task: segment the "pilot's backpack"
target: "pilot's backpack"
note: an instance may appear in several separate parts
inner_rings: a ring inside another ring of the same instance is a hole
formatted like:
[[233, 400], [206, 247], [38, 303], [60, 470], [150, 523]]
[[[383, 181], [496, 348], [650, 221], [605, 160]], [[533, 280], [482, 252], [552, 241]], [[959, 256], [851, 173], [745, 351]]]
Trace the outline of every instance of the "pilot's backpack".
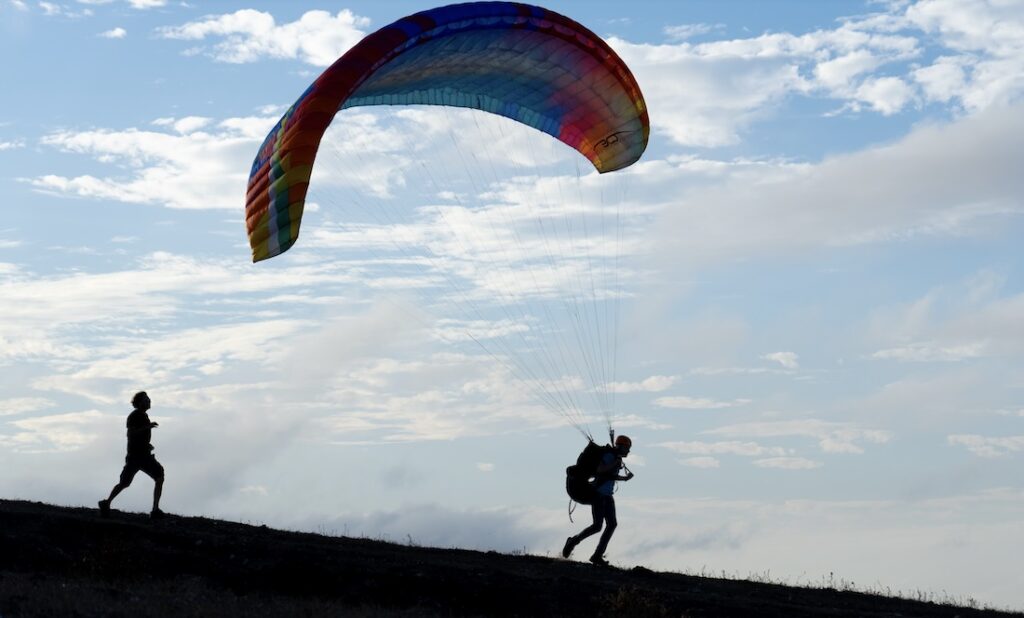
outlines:
[[598, 495], [596, 490], [590, 481], [597, 476], [597, 470], [605, 454], [613, 452], [615, 448], [609, 445], [601, 446], [591, 440], [579, 455], [576, 464], [566, 468], [566, 490], [570, 498], [577, 503], [590, 505], [595, 501]]

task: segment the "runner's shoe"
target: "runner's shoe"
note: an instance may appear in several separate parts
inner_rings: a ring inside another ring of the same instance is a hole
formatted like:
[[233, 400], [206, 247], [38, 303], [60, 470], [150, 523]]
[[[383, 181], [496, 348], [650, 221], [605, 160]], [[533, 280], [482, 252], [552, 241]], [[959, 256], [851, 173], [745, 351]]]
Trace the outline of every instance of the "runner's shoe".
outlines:
[[562, 554], [563, 558], [568, 558], [571, 554], [574, 548], [577, 544], [577, 542], [573, 536], [568, 537], [562, 550]]
[[609, 562], [603, 557], [595, 554], [590, 559], [591, 563], [597, 566], [607, 567], [611, 566]]

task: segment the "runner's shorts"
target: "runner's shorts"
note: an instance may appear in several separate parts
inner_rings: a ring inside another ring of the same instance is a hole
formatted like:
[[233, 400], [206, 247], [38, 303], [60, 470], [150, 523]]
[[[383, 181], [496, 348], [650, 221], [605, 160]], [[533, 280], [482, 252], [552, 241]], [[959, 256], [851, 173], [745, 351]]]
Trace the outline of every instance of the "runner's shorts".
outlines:
[[130, 454], [125, 457], [125, 465], [120, 476], [120, 484], [124, 486], [130, 485], [134, 477], [140, 470], [155, 480], [162, 480], [164, 477], [164, 469], [151, 452], [147, 454]]

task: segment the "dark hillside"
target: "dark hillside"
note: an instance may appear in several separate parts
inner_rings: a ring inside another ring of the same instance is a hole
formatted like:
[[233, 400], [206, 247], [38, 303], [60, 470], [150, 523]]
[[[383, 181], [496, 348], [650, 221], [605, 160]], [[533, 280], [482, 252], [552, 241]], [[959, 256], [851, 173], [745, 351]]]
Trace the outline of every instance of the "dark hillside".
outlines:
[[202, 518], [171, 518], [153, 523], [143, 515], [114, 512], [110, 519], [101, 519], [95, 510], [17, 501], [0, 501], [0, 616], [228, 616], [251, 615], [294, 616], [592, 616], [757, 617], [1006, 616], [1010, 614], [823, 589], [800, 588], [654, 572], [640, 568], [629, 570], [603, 569], [586, 564], [538, 557], [406, 546], [377, 541], [299, 533]]

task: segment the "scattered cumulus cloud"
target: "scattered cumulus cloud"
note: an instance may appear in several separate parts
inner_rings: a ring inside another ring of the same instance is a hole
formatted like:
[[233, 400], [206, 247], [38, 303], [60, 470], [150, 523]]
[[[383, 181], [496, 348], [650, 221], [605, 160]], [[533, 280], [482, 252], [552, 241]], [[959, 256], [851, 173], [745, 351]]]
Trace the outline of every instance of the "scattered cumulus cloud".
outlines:
[[870, 359], [922, 363], [954, 363], [994, 357], [1010, 358], [1024, 352], [1024, 334], [1014, 327], [1024, 306], [1024, 294], [1007, 294], [1005, 277], [998, 273], [985, 269], [931, 288], [918, 297], [907, 301], [875, 309], [868, 326], [871, 343], [881, 348], [870, 354]]
[[754, 375], [782, 371], [780, 370], [775, 370], [762, 367], [698, 367], [690, 370], [689, 374], [697, 376], [740, 375]]
[[[142, 10], [162, 7], [168, 5], [168, 0], [123, 0], [133, 8]], [[80, 4], [97, 5], [105, 5], [113, 3], [118, 0], [77, 0]]]
[[367, 34], [364, 29], [370, 24], [369, 19], [356, 15], [348, 10], [341, 10], [336, 15], [320, 10], [306, 12], [297, 21], [278, 25], [271, 14], [251, 9], [243, 9], [234, 13], [208, 17], [179, 26], [159, 28], [158, 33], [164, 38], [191, 41], [200, 41], [208, 39], [224, 39], [210, 48], [200, 48], [201, 53], [209, 55], [218, 61], [232, 63], [249, 63], [265, 58], [294, 59], [325, 68]]
[[700, 398], [685, 396], [669, 396], [657, 398], [653, 402], [655, 405], [666, 408], [696, 410], [729, 408], [746, 404], [752, 400], [746, 399], [737, 399], [730, 401], [723, 401], [706, 398]]
[[8, 423], [14, 430], [8, 433], [0, 433], [0, 443], [16, 451], [27, 452], [59, 452], [79, 449], [89, 444], [121, 417], [90, 410], [91, 411], [42, 416], [13, 420]]
[[[1009, 162], [1024, 159], [1024, 105], [993, 109], [944, 125], [921, 125], [896, 142], [830, 158], [812, 165], [794, 166], [768, 165], [712, 186], [679, 187], [675, 205], [665, 210], [654, 230], [666, 264], [693, 264], [695, 268], [708, 262], [745, 259], [776, 254], [786, 255], [812, 248], [856, 247], [861, 245], [904, 243], [922, 238], [950, 238], [980, 235], [997, 229], [1024, 213], [1019, 197], [1024, 191], [1024, 180]], [[671, 185], [680, 168], [668, 167], [653, 173]]]
[[879, 360], [893, 360], [915, 362], [954, 362], [983, 357], [988, 346], [986, 342], [978, 342], [960, 345], [945, 346], [932, 342], [921, 342], [901, 347], [880, 350], [872, 354], [871, 358]]
[[655, 444], [654, 446], [668, 449], [678, 454], [693, 455], [721, 455], [728, 454], [748, 457], [783, 456], [787, 455], [788, 451], [781, 447], [766, 447], [754, 442], [724, 441], [714, 442], [679, 441], [675, 442], [666, 442]]
[[790, 370], [799, 368], [798, 355], [792, 352], [774, 352], [762, 356], [763, 359], [779, 363], [783, 367]]
[[804, 470], [817, 468], [822, 466], [823, 463], [799, 457], [774, 457], [756, 460], [752, 463], [759, 467], [793, 470]]
[[[131, 8], [141, 10], [156, 8], [167, 6], [169, 0], [124, 0]], [[90, 5], [104, 5], [111, 4], [119, 0], [77, 0], [78, 3]]]
[[876, 111], [885, 116], [896, 114], [912, 101], [914, 97], [914, 92], [910, 86], [900, 78], [892, 77], [868, 78], [856, 90], [857, 99], [869, 105]]
[[892, 439], [892, 433], [886, 430], [862, 428], [852, 423], [832, 422], [815, 419], [742, 423], [705, 430], [705, 434], [739, 438], [769, 438], [802, 437], [810, 438], [818, 441], [819, 448], [827, 453], [864, 454], [864, 448], [860, 443], [883, 444]]
[[[685, 39], [716, 29], [706, 24], [683, 25], [665, 29], [673, 44], [640, 44], [613, 38], [611, 43], [629, 64], [643, 86], [651, 113], [652, 125], [676, 143], [692, 146], [720, 146], [738, 142], [743, 131], [791, 96], [822, 97], [840, 102], [839, 113], [877, 113], [887, 117], [929, 102], [951, 103], [971, 113], [1021, 100], [1024, 87], [1024, 14], [1016, 2], [1001, 3], [953, 0], [924, 0], [913, 3], [887, 3], [881, 12], [841, 20], [837, 27], [804, 33], [768, 33], [753, 37], [691, 43]], [[945, 52], [927, 64], [920, 62], [927, 45], [938, 44]]]
[[96, 199], [106, 199], [139, 204], [152, 204], [181, 209], [238, 208], [239, 195], [244, 195], [252, 154], [276, 118], [231, 119], [215, 124], [208, 118], [193, 116], [179, 119], [160, 119], [153, 124], [171, 128], [174, 133], [134, 129], [114, 130], [63, 131], [44, 136], [42, 144], [68, 153], [89, 156], [100, 162], [120, 164], [128, 172], [123, 176], [100, 177], [91, 175], [69, 176], [49, 174], [29, 179], [30, 184], [40, 191]]
[[1024, 436], [989, 437], [973, 434], [955, 434], [947, 437], [948, 444], [963, 446], [976, 455], [985, 458], [995, 458], [1004, 457], [1024, 450]]
[[[657, 431], [660, 430], [671, 429], [673, 425], [635, 414], [616, 414], [614, 419], [615, 423], [615, 427], [622, 429], [630, 429], [637, 428], [648, 429]], [[638, 457], [634, 456], [634, 460]]]
[[45, 16], [56, 16], [74, 19], [93, 16], [92, 9], [87, 8], [79, 10], [74, 10], [66, 5], [49, 2], [39, 2], [38, 5]]
[[194, 132], [207, 126], [212, 122], [211, 118], [195, 116], [191, 116], [178, 119], [173, 118], [167, 119], [159, 119], [152, 124], [158, 125], [171, 126], [177, 133], [185, 135]]
[[614, 382], [609, 385], [609, 390], [618, 393], [647, 392], [659, 392], [665, 390], [670, 387], [676, 382], [678, 378], [673, 376], [663, 376], [658, 375], [651, 376], [639, 382]]
[[907, 6], [904, 16], [905, 22], [938, 39], [950, 52], [937, 57], [931, 65], [916, 69], [913, 73], [928, 100], [942, 102], [955, 101], [967, 111], [974, 112], [996, 105], [1003, 105], [1019, 100], [1024, 90], [1024, 14], [1018, 1], [990, 2], [951, 0], [922, 0]]
[[127, 31], [123, 28], [117, 27], [107, 31], [102, 32], [99, 36], [104, 38], [115, 39], [124, 39], [127, 35]]
[[687, 24], [665, 27], [664, 32], [669, 39], [675, 41], [682, 41], [725, 28], [723, 24], [714, 24], [698, 23], [696, 24]]
[[46, 398], [34, 397], [23, 397], [10, 399], [0, 400], [0, 416], [9, 416], [33, 412], [49, 408], [55, 406], [54, 402]]
[[682, 465], [690, 467], [701, 468], [707, 469], [720, 467], [720, 461], [713, 457], [692, 457], [679, 460]]

